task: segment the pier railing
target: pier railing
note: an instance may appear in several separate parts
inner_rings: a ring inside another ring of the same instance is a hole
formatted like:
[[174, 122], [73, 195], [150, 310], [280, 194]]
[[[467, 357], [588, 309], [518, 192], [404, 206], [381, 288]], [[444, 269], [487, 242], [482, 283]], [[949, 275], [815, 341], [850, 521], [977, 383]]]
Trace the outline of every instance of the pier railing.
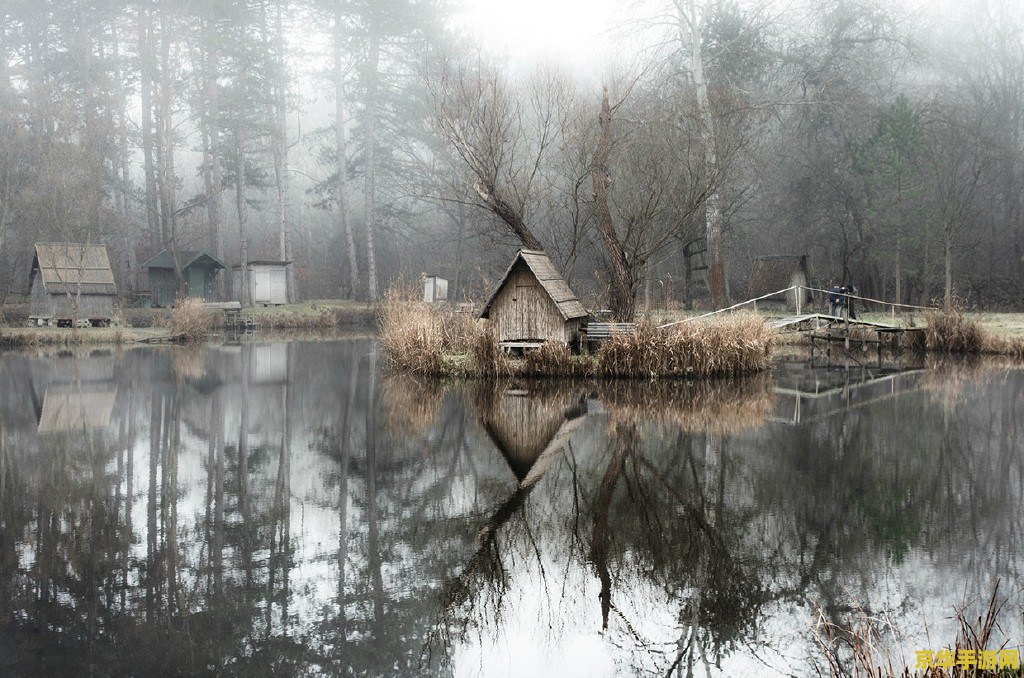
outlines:
[[[820, 293], [827, 295], [832, 293], [828, 290], [801, 285], [795, 285], [734, 304], [728, 307], [660, 325], [661, 329], [725, 313], [734, 312], [749, 305], [756, 312], [758, 302], [766, 300], [796, 291], [797, 303], [797, 315], [801, 315], [806, 300], [803, 291]], [[897, 308], [919, 311], [939, 310], [938, 306], [922, 306], [882, 300], [850, 293], [842, 293], [844, 297], [879, 305], [884, 309], [889, 309], [890, 315], [894, 320], [897, 313]]]

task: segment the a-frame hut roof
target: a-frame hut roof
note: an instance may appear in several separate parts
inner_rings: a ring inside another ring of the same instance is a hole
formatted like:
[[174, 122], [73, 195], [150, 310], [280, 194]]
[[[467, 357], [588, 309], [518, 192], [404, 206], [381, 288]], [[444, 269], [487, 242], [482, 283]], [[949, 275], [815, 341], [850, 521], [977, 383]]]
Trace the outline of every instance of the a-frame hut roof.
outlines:
[[[192, 251], [181, 250], [178, 255], [182, 271], [198, 261], [205, 258], [211, 262], [217, 267], [222, 268], [227, 268], [227, 266], [208, 251], [204, 250]], [[164, 250], [143, 264], [142, 268], [170, 269], [174, 269], [174, 260], [173, 255], [169, 250]]]
[[587, 311], [546, 254], [540, 251], [520, 249], [516, 256], [485, 303], [479, 315], [482, 318], [487, 318], [492, 304], [519, 261], [523, 261], [540, 283], [542, 287], [554, 303], [564, 320], [588, 317]]
[[32, 270], [38, 270], [46, 292], [50, 294], [58, 294], [117, 295], [116, 284], [105, 246], [76, 243], [37, 243], [35, 247], [35, 253]]
[[791, 277], [797, 270], [801, 270], [808, 276], [807, 255], [771, 255], [754, 258], [750, 278], [748, 284], [748, 295], [753, 296], [766, 294], [787, 288], [791, 285]]

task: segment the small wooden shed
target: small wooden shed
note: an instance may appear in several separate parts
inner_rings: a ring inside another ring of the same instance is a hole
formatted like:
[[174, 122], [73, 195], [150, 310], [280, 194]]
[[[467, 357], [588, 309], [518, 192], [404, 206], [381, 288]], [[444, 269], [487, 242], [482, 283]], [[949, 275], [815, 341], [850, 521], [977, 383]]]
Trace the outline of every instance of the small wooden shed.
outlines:
[[30, 271], [31, 289], [29, 319], [36, 324], [61, 325], [71, 323], [77, 304], [77, 320], [95, 325], [107, 324], [112, 320], [117, 289], [106, 246], [75, 243], [40, 243], [35, 245], [35, 253]]
[[424, 301], [430, 303], [441, 301], [446, 301], [448, 298], [448, 280], [439, 276], [424, 276]]
[[[249, 298], [254, 305], [283, 305], [288, 303], [287, 294], [287, 267], [291, 262], [287, 261], [265, 260], [249, 261], [246, 267], [249, 290]], [[240, 292], [242, 288], [242, 267], [240, 263], [232, 268], [233, 276], [233, 289]]]
[[[788, 310], [799, 312], [806, 308], [812, 300], [811, 291], [805, 288], [809, 285], [808, 255], [774, 255], [754, 258], [748, 285], [748, 297], [753, 298], [795, 286], [804, 288], [791, 290], [785, 294], [785, 303]], [[771, 301], [782, 301], [782, 298], [775, 298]]]
[[[185, 293], [187, 297], [200, 299], [207, 302], [216, 301], [216, 292], [215, 283], [217, 274], [227, 267], [208, 251], [180, 251], [177, 255], [185, 285]], [[151, 297], [153, 306], [162, 307], [170, 307], [174, 305], [178, 295], [178, 286], [173, 255], [170, 251], [164, 250], [142, 265], [148, 272]]]
[[505, 348], [524, 348], [533, 347], [547, 341], [570, 343], [576, 338], [581, 324], [588, 316], [587, 311], [546, 254], [540, 251], [523, 249], [519, 251], [480, 312], [479, 317], [489, 319], [497, 339]]

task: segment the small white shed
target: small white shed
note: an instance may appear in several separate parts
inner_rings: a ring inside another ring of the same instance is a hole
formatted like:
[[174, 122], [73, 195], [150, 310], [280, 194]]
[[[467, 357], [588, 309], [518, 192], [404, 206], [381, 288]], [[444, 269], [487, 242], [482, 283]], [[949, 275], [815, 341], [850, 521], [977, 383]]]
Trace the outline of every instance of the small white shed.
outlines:
[[[282, 305], [287, 304], [287, 278], [286, 267], [292, 262], [282, 261], [258, 260], [248, 262], [246, 279], [249, 287], [249, 299], [253, 305]], [[233, 266], [234, 281], [234, 289], [240, 291], [242, 287], [241, 265]]]
[[424, 301], [430, 303], [440, 301], [446, 301], [448, 298], [448, 280], [438, 276], [424, 276]]

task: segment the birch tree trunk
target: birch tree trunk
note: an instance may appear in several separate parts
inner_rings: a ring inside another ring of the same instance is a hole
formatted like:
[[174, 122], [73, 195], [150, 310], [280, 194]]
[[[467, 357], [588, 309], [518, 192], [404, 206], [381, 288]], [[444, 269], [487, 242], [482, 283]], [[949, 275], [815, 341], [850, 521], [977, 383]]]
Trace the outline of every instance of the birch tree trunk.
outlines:
[[158, 210], [158, 203], [155, 171], [153, 121], [153, 60], [151, 47], [152, 33], [152, 21], [141, 4], [138, 10], [138, 49], [140, 60], [140, 93], [143, 163], [145, 183], [145, 204], [146, 220], [150, 243], [154, 245], [159, 244], [163, 239]]
[[705, 208], [705, 233], [710, 260], [708, 264], [708, 285], [712, 305], [717, 309], [727, 305], [722, 238], [724, 218], [720, 193], [717, 187], [720, 171], [715, 144], [715, 122], [708, 94], [708, 85], [705, 77], [701, 39], [702, 16], [697, 6], [697, 0], [687, 0], [686, 4], [677, 3], [682, 41], [690, 47], [690, 66], [701, 123], [702, 140], [704, 148], [704, 163], [707, 179], [712, 188], [708, 195]]
[[235, 205], [239, 239], [240, 270], [239, 279], [240, 290], [238, 295], [239, 301], [244, 307], [251, 304], [247, 265], [248, 261], [248, 251], [246, 233], [245, 197], [244, 188], [245, 184], [244, 133], [237, 123], [234, 132], [235, 173], [236, 177], [235, 190]]
[[286, 95], [283, 24], [282, 20], [283, 8], [281, 0], [277, 0], [275, 16], [275, 59], [272, 89], [273, 93], [272, 116], [272, 148], [275, 177], [277, 220], [279, 240], [279, 255], [282, 261], [290, 262], [286, 265], [286, 293], [288, 302], [293, 304], [296, 299], [294, 268], [292, 262], [292, 252], [290, 226], [288, 215], [288, 175], [287, 104]]
[[[221, 153], [218, 72], [219, 74], [219, 59], [216, 46], [216, 38], [209, 26], [209, 22], [204, 22], [204, 28], [207, 34], [207, 43], [205, 81], [208, 136], [208, 163], [210, 178], [207, 200], [207, 209], [211, 243], [215, 255], [221, 262], [225, 259], [222, 215], [223, 167]], [[218, 298], [222, 300], [226, 299], [225, 292], [232, 293], [230, 275], [224, 273], [219, 277], [218, 288]]]
[[335, 97], [335, 145], [337, 180], [336, 193], [338, 228], [345, 239], [348, 261], [348, 282], [345, 297], [350, 298], [357, 293], [360, 286], [360, 277], [352, 227], [349, 216], [348, 196], [347, 157], [345, 122], [345, 91], [343, 53], [342, 7], [340, 3], [335, 3], [333, 45]]
[[367, 294], [370, 301], [376, 301], [378, 297], [375, 244], [375, 130], [377, 73], [379, 65], [379, 39], [375, 34], [372, 25], [369, 39], [367, 87], [364, 129], [364, 156], [365, 160], [364, 185], [364, 202], [367, 256]]

